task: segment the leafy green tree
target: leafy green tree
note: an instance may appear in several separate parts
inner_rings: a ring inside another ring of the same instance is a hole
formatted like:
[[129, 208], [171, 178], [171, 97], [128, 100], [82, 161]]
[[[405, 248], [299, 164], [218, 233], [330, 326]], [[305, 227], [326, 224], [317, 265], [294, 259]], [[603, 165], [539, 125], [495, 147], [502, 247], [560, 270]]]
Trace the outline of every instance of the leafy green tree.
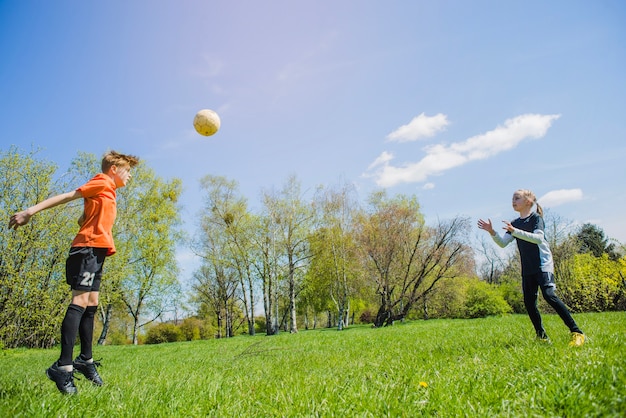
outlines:
[[581, 226], [576, 236], [579, 246], [579, 253], [591, 253], [596, 257], [601, 257], [603, 254], [607, 254], [611, 260], [615, 261], [619, 258], [619, 254], [617, 253], [615, 243], [610, 242], [602, 229], [595, 225], [588, 223]]
[[[5, 347], [50, 347], [57, 342], [60, 325], [70, 294], [69, 289], [65, 282], [65, 261], [70, 244], [78, 228], [77, 221], [83, 208], [78, 203], [72, 203], [41, 212], [32, 218], [28, 224], [15, 231], [10, 231], [0, 234], [0, 339]], [[7, 222], [11, 215], [54, 195], [71, 190], [76, 185], [71, 174], [54, 178], [58, 166], [37, 157], [38, 150], [24, 153], [12, 146], [8, 151], [0, 152], [0, 218]]]
[[137, 344], [139, 330], [145, 325], [159, 318], [178, 302], [172, 298], [179, 294], [178, 268], [175, 256], [175, 248], [181, 237], [179, 228], [180, 220], [177, 203], [182, 191], [182, 183], [178, 178], [167, 182], [155, 175], [154, 171], [142, 163], [134, 170], [132, 179], [118, 198], [118, 219], [114, 231], [118, 253], [115, 257], [118, 263], [125, 262], [127, 267], [117, 269], [124, 276], [110, 282], [119, 288], [120, 299], [133, 320], [132, 335], [133, 344]]
[[613, 261], [606, 252], [599, 257], [594, 257], [592, 253], [586, 253], [573, 256], [571, 268], [576, 280], [568, 283], [564, 290], [568, 295], [569, 306], [575, 311], [581, 312], [590, 311], [603, 311], [615, 308], [615, 304], [623, 290], [622, 286], [623, 274], [625, 264], [623, 260]]
[[357, 205], [353, 189], [346, 185], [339, 189], [320, 189], [317, 196], [316, 205], [318, 209], [318, 227], [310, 242], [311, 250], [313, 255], [310, 267], [307, 274], [308, 282], [307, 287], [320, 289], [314, 292], [321, 295], [327, 295], [333, 303], [337, 314], [337, 326], [340, 331], [348, 323], [349, 303], [350, 299], [354, 294], [358, 286], [359, 271], [358, 266], [358, 251], [353, 233], [354, 215]]

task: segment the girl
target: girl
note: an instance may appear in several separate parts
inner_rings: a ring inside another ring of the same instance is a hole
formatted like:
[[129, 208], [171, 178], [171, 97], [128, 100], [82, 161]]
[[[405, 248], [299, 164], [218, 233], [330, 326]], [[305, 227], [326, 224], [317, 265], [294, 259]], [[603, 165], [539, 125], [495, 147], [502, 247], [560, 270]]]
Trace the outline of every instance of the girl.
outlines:
[[[552, 254], [544, 235], [544, 228], [543, 211], [532, 191], [528, 190], [518, 190], [513, 194], [512, 205], [514, 210], [519, 213], [520, 217], [511, 222], [503, 221], [506, 232], [503, 236], [499, 236], [494, 230], [490, 218], [486, 221], [478, 219], [478, 228], [487, 231], [499, 247], [504, 247], [515, 239], [519, 250], [522, 268], [522, 283], [524, 303], [539, 340], [546, 342], [550, 341], [543, 326], [541, 316], [537, 306], [538, 288], [541, 288], [543, 297], [558, 314], [571, 331], [571, 346], [580, 346], [584, 344], [585, 336], [575, 322], [566, 306], [555, 293], [554, 271]], [[531, 211], [536, 204], [537, 212]]]

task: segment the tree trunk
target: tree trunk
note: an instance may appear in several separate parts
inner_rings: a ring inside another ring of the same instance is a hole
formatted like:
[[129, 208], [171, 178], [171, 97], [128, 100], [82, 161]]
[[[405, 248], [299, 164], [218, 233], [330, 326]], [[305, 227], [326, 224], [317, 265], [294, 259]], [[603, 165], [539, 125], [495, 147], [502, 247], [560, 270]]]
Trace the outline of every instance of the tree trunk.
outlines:
[[138, 317], [134, 317], [133, 320], [133, 333], [132, 337], [133, 345], [138, 345]]
[[255, 301], [252, 281], [250, 279], [248, 285], [249, 286], [249, 290], [250, 310], [250, 317], [248, 327], [249, 325], [249, 335], [254, 336], [255, 334], [255, 322], [254, 311]]
[[296, 300], [295, 277], [295, 270], [293, 266], [290, 266], [289, 281], [289, 298], [290, 320], [290, 333], [298, 333], [297, 324]]
[[338, 311], [337, 325], [338, 331], [344, 330], [343, 329], [344, 323], [344, 312], [345, 310], [343, 306], [341, 306]]
[[97, 345], [104, 345], [106, 341], [106, 339], [110, 325], [110, 321], [112, 310], [112, 306], [111, 304], [107, 304], [105, 309], [104, 307], [103, 324], [103, 328], [97, 343]]
[[216, 338], [218, 339], [222, 338], [222, 321], [223, 323], [221, 312], [219, 309], [217, 313], [216, 311], [217, 321], [217, 331]]
[[389, 305], [385, 304], [381, 305], [378, 311], [374, 322], [374, 326], [378, 328], [379, 327], [391, 325], [393, 324], [392, 318], [392, 314], [387, 307]]
[[264, 281], [264, 290], [263, 299], [264, 305], [266, 336], [274, 335], [273, 315], [272, 314], [273, 307], [271, 291], [271, 281], [268, 279]]

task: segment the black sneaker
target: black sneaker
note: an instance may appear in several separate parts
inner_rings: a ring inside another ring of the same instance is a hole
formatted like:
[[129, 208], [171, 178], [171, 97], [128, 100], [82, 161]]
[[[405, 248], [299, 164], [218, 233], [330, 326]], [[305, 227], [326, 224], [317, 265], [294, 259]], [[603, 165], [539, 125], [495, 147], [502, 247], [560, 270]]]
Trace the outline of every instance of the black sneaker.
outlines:
[[50, 366], [46, 371], [46, 374], [49, 379], [55, 382], [57, 387], [61, 393], [66, 394], [76, 394], [78, 392], [73, 380], [73, 372], [67, 372], [59, 368], [58, 361]]
[[91, 362], [87, 362], [80, 357], [82, 356], [78, 356], [73, 363], [74, 370], [81, 373], [89, 380], [94, 384], [98, 386], [102, 386], [103, 382], [100, 376], [97, 371], [96, 367], [100, 366], [100, 362], [96, 361]]

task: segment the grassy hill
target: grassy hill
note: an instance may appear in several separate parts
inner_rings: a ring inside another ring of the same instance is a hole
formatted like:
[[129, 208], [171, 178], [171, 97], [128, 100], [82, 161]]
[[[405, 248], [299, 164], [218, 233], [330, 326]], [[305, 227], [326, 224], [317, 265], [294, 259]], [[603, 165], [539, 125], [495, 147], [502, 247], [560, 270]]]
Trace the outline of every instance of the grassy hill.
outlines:
[[568, 347], [569, 332], [556, 315], [544, 315], [545, 326], [553, 342], [549, 345], [535, 341], [531, 323], [525, 315], [517, 315], [471, 320], [438, 320], [406, 322], [382, 329], [354, 326], [340, 332], [333, 329], [305, 331], [293, 335], [261, 336], [155, 345], [95, 347], [95, 359], [103, 358], [100, 373], [106, 384], [102, 387], [94, 387], [84, 379], [76, 381], [79, 396], [62, 396], [43, 372], [60, 355], [58, 350], [5, 350], [0, 352], [0, 416], [49, 417], [58, 416], [111, 417], [297, 417], [312, 416], [326, 417], [513, 416], [626, 417], [626, 312], [575, 314], [577, 321], [588, 337], [587, 344], [578, 348]]

